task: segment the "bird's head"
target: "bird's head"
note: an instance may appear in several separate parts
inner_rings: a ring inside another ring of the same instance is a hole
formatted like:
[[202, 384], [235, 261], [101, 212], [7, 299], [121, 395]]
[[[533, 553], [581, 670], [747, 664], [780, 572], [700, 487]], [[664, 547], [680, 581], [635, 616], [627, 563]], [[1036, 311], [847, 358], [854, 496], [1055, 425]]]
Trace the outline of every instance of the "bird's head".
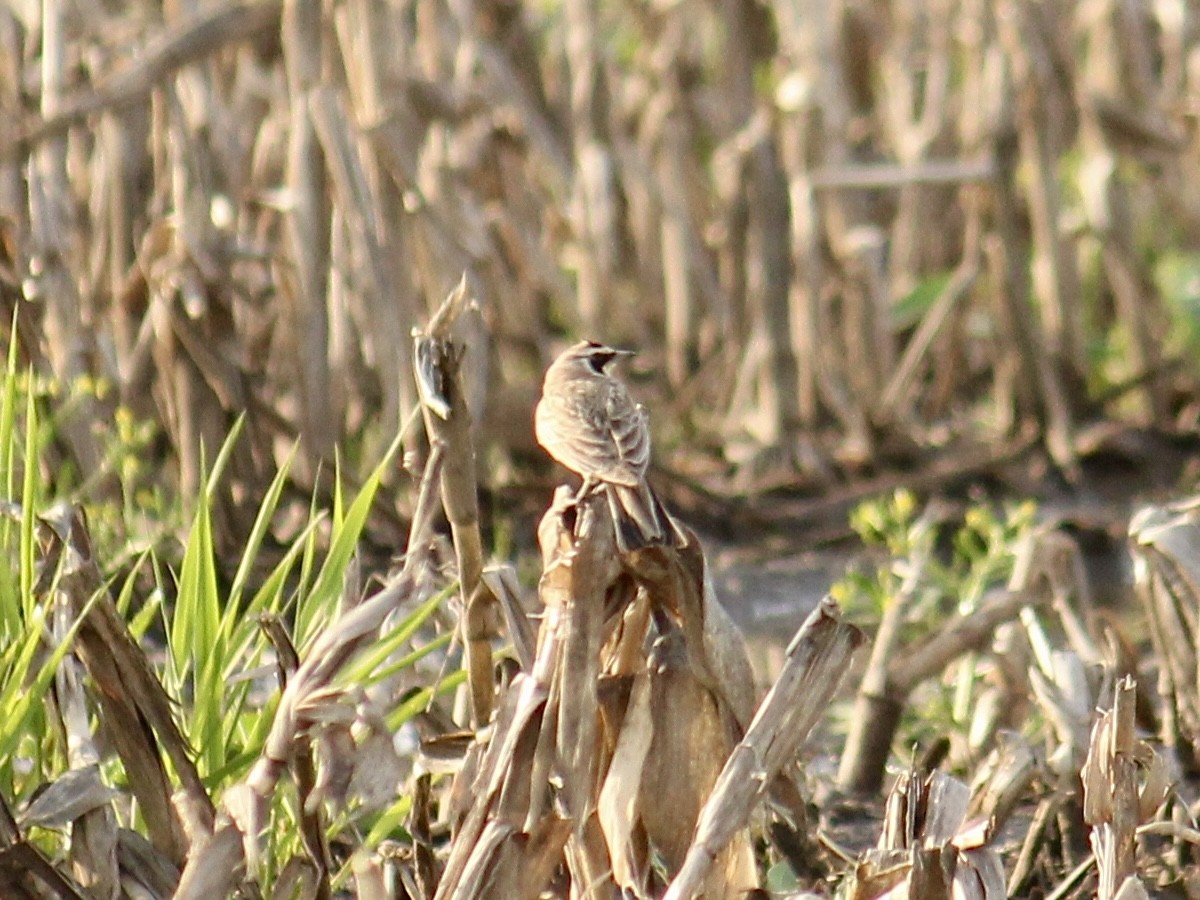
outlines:
[[617, 349], [589, 340], [584, 340], [570, 348], [567, 352], [572, 358], [584, 364], [595, 374], [605, 374], [608, 366], [612, 364], [616, 359], [635, 355], [633, 351]]

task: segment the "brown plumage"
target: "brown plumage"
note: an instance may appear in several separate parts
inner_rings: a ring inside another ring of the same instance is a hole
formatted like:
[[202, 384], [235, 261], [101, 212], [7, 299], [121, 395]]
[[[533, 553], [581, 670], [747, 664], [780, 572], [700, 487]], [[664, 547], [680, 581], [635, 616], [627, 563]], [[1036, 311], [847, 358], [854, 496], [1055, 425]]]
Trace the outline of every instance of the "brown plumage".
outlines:
[[535, 433], [538, 441], [551, 457], [584, 479], [579, 497], [600, 486], [609, 498], [620, 548], [626, 550], [675, 538], [675, 527], [645, 481], [650, 457], [649, 418], [644, 408], [633, 400], [624, 384], [607, 370], [616, 359], [633, 354], [585, 340], [564, 351], [546, 371], [542, 396], [535, 411]]

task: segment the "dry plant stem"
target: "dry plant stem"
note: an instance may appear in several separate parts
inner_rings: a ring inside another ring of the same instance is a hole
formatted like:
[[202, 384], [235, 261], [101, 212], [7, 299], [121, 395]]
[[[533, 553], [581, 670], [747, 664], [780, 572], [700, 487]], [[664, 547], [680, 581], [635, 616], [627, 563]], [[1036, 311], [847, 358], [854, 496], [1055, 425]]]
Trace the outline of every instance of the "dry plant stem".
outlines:
[[[994, 148], [997, 174], [993, 187], [994, 240], [984, 243], [990, 253], [991, 266], [999, 285], [998, 294], [1017, 357], [1023, 369], [1034, 374], [1033, 385], [1045, 431], [1046, 446], [1054, 460], [1068, 475], [1076, 472], [1077, 464], [1073, 442], [1073, 425], [1069, 400], [1059, 372], [1054, 366], [1042, 325], [1035, 314], [1030, 294], [1028, 246], [1021, 237], [1022, 223], [1026, 214], [1016, 175], [1020, 162], [1017, 149], [996, 140]], [[1010, 23], [1008, 29], [1001, 29], [1008, 51], [1026, 66], [1030, 63], [1023, 49], [1024, 40], [1018, 24], [1026, 12], [1016, 3], [1007, 3], [1001, 21]], [[1026, 114], [1019, 126], [1024, 150], [1034, 154], [1040, 137]], [[1048, 223], [1040, 214], [1038, 219], [1042, 226], [1057, 230], [1057, 222]], [[1058, 249], [1060, 237], [1055, 233], [1047, 237]], [[1044, 190], [1035, 199], [1050, 203]], [[1042, 186], [1053, 193], [1056, 188]]]
[[[1095, 857], [1089, 856], [1073, 868], [1051, 892], [1047, 894], [1045, 900], [1063, 900], [1074, 897], [1086, 896], [1091, 893], [1094, 886], [1090, 880], [1091, 871], [1095, 865]], [[1080, 890], [1086, 886], [1086, 891]]]
[[905, 874], [909, 886], [905, 896], [927, 898], [954, 896], [1000, 898], [1005, 896], [1004, 872], [998, 851], [987, 844], [987, 830], [968, 824], [966, 820], [970, 792], [966, 785], [943, 772], [923, 773], [911, 770], [900, 774], [887, 800], [883, 830], [877, 850], [867, 851], [853, 873], [857, 896], [881, 896], [881, 890], [894, 885], [896, 874]]
[[[116, 816], [111, 804], [106, 802], [82, 813], [71, 822], [70, 855], [73, 873], [82, 888], [99, 897], [118, 897], [120, 881], [117, 850], [118, 836]], [[84, 667], [72, 656], [68, 655], [62, 660], [56, 673], [54, 699], [60, 715], [70, 769], [68, 776], [86, 771], [94, 772], [98, 781], [100, 755], [93, 740], [82, 679]], [[53, 633], [56, 646], [66, 640], [74, 616], [69, 598], [61, 595], [53, 610]]]
[[436, 871], [434, 854], [430, 830], [431, 792], [431, 776], [427, 773], [416, 777], [413, 789], [412, 808], [409, 820], [409, 830], [412, 837], [415, 875], [421, 898], [425, 900], [433, 897], [436, 887]]
[[321, 88], [323, 49], [322, 6], [302, 0], [284, 0], [281, 27], [289, 100], [289, 125], [285, 175], [291, 201], [284, 227], [294, 266], [291, 289], [281, 293], [291, 303], [288, 318], [295, 355], [297, 385], [299, 389], [301, 432], [310, 463], [326, 458], [333, 450], [336, 434], [327, 348], [330, 326], [326, 306], [326, 293], [328, 288], [331, 211], [327, 194], [327, 177], [325, 157], [318, 138], [310, 103]]
[[[319, 900], [327, 900], [331, 895], [329, 872], [331, 868], [331, 856], [325, 836], [325, 820], [320, 808], [309, 810], [309, 799], [313, 794], [317, 779], [311, 738], [305, 734], [297, 736], [290, 763], [298, 794], [301, 838], [316, 874], [317, 882], [312, 895]], [[284, 690], [299, 666], [299, 654], [282, 624], [276, 617], [263, 621], [262, 626], [276, 651], [280, 687]]]
[[[87, 373], [87, 356], [91, 349], [92, 331], [85, 325], [83, 314], [85, 308], [78, 284], [69, 268], [70, 242], [77, 229], [68, 168], [66, 139], [58, 139], [39, 146], [29, 165], [29, 219], [32, 257], [28, 268], [36, 283], [31, 298], [46, 304], [42, 326], [51, 374], [63, 384], [73, 384]], [[41, 108], [43, 115], [52, 115], [59, 107], [67, 73], [67, 4], [62, 0], [45, 0], [41, 5]], [[83, 395], [77, 408], [64, 410], [64, 420], [59, 427], [83, 472], [99, 471], [103, 457], [89, 423], [101, 418], [91, 398]]]
[[[350, 253], [339, 280], [359, 288], [348, 292], [349, 314], [368, 345], [364, 352], [374, 351], [381, 370], [381, 388], [386, 396], [380, 424], [381, 434], [393, 434], [399, 429], [400, 401], [411, 399], [398, 394], [402, 381], [409, 383], [410, 344], [402, 326], [402, 313], [382, 303], [393, 280], [383, 248], [385, 237], [379, 232], [386, 218], [368, 180], [369, 157], [345, 106], [346, 101], [329, 85], [322, 85], [313, 91], [310, 102], [310, 113], [328, 165], [338, 211], [348, 225]], [[350, 381], [350, 372], [341, 372], [338, 380], [344, 384]], [[348, 325], [341, 330], [351, 332], [354, 326]]]
[[[556, 730], [552, 762], [553, 772], [563, 782], [559, 801], [575, 830], [567, 844], [567, 860], [575, 885], [589, 885], [602, 892], [614, 891], [607, 849], [593, 814], [599, 791], [597, 692], [606, 593], [618, 574], [612, 522], [600, 497], [594, 494], [576, 506], [574, 530], [569, 550], [555, 541], [558, 550], [545, 567], [539, 588], [548, 616], [546, 624], [555, 631], [546, 634], [551, 645], [558, 645], [554, 675], [557, 699]], [[543, 544], [544, 558], [553, 547]]]
[[557, 675], [560, 687], [556, 740], [560, 762], [558, 774], [563, 780], [562, 804], [566, 814], [580, 828], [591, 815], [597, 791], [595, 765], [598, 753], [597, 734], [597, 685], [600, 674], [600, 650], [604, 625], [606, 582], [596, 576], [604, 572], [612, 551], [605, 541], [597, 536], [597, 529], [607, 527], [606, 518], [597, 519], [594, 502], [581, 506], [578, 513], [576, 554], [570, 565], [570, 614], [559, 619], [564, 631]]
[[[1119, 165], [1119, 155], [1101, 116], [1106, 102], [1128, 101], [1131, 105], [1146, 106], [1150, 115], [1157, 113], [1155, 97], [1147, 96], [1146, 85], [1128, 74], [1139, 70], [1138, 50], [1151, 44], [1138, 17], [1128, 16], [1117, 2], [1100, 5], [1088, 18], [1085, 56], [1076, 90], [1081, 114], [1080, 147], [1083, 152], [1080, 186], [1085, 195], [1083, 206], [1102, 242], [1101, 254], [1105, 273], [1116, 304], [1117, 320], [1124, 326], [1128, 341], [1129, 366], [1133, 371], [1152, 372], [1161, 367], [1161, 339], [1150, 325], [1157, 311], [1158, 295], [1151, 287], [1153, 280], [1141, 261], [1133, 231], [1134, 205]], [[1153, 377], [1140, 390], [1144, 418], [1157, 425], [1166, 422], [1168, 405], [1163, 382]]]
[[509, 638], [512, 642], [514, 653], [521, 669], [526, 670], [531, 669], [535, 651], [535, 640], [533, 626], [521, 602], [521, 589], [514, 570], [509, 566], [493, 566], [484, 571], [483, 576], [491, 593], [499, 603]]
[[80, 887], [74, 884], [51, 864], [36, 846], [22, 839], [10, 844], [0, 842], [0, 896], [14, 900], [92, 900], [92, 895], [84, 893]]
[[1042, 605], [1050, 599], [1041, 595], [1032, 597], [1025, 591], [1002, 591], [988, 597], [974, 613], [952, 622], [891, 667], [889, 681], [892, 688], [906, 695], [922, 681], [943, 670], [952, 661], [967, 651], [979, 649], [999, 625], [1012, 620], [1026, 607]]
[[[455, 48], [448, 52], [462, 52], [467, 49], [475, 56], [486, 77], [471, 87], [486, 94], [485, 102], [496, 107], [512, 104], [517, 108], [545, 175], [551, 182], [558, 196], [562, 196], [570, 180], [571, 160], [564, 147], [557, 126], [544, 99], [535, 61], [531, 52], [522, 52], [515, 59], [479, 33], [480, 20], [472, 4], [454, 3], [451, 8], [462, 35], [463, 48]], [[458, 62], [457, 69], [465, 83], [468, 68]], [[517, 28], [510, 26], [509, 33], [516, 33]]]
[[[714, 192], [720, 230], [720, 242], [716, 249], [717, 276], [720, 289], [728, 299], [729, 314], [738, 325], [746, 319], [745, 308], [748, 287], [747, 276], [750, 267], [746, 259], [751, 215], [748, 199], [748, 156], [755, 143], [766, 138], [769, 133], [769, 124], [764, 114], [754, 116], [714, 151], [712, 165]], [[734, 4], [724, 4], [730, 43], [737, 43], [741, 36], [741, 8]], [[729, 53], [729, 65], [749, 67], [750, 54]], [[738, 109], [752, 109], [752, 90], [738, 88], [744, 101], [737, 104]], [[747, 78], [734, 73], [730, 82], [739, 86]]]
[[54, 111], [44, 111], [41, 119], [28, 124], [14, 135], [0, 141], [0, 158], [22, 151], [32, 144], [63, 135], [72, 126], [78, 124], [96, 112], [126, 106], [146, 98], [152, 90], [184, 66], [210, 55], [231, 42], [252, 40], [278, 27], [283, 0], [246, 0], [212, 8], [158, 35], [140, 51], [129, 65], [106, 80], [94, 92], [62, 101]]
[[245, 858], [243, 846], [243, 836], [237, 825], [222, 814], [213, 833], [204, 840], [197, 842], [181, 875], [180, 883], [172, 900], [208, 900], [215, 897], [228, 897], [233, 896], [245, 873]]
[[[25, 30], [19, 21], [16, 8], [9, 4], [0, 11], [0, 102], [6, 110], [19, 109], [25, 95], [23, 74], [26, 70], [23, 49]], [[7, 209], [20, 209], [26, 202], [26, 179], [25, 160], [12, 153], [0, 153], [0, 205]], [[26, 331], [25, 326], [29, 317], [28, 310], [20, 324], [21, 345], [27, 352], [36, 328]], [[28, 358], [38, 358], [36, 352]]]
[[564, 847], [567, 868], [571, 873], [573, 883], [579, 886], [580, 895], [600, 900], [623, 900], [623, 893], [614, 880], [609, 858], [609, 853], [605, 838], [593, 813]]
[[[634, 684], [602, 789], [599, 806], [617, 883], [626, 889], [642, 884], [648, 863], [639, 821], [650, 849], [661, 861], [668, 878], [681, 868], [692, 841], [696, 822], [734, 746], [753, 716], [754, 698], [740, 713], [740, 727], [735, 721], [715, 673], [730, 677], [717, 652], [710, 655], [705, 664], [708, 677], [701, 673], [682, 630], [670, 624], [662, 628]], [[742, 828], [720, 853], [703, 885], [706, 896], [730, 896], [760, 886], [750, 834]], [[774, 788], [786, 781], [786, 775], [772, 782], [772, 798], [779, 797]]]
[[845, 790], [868, 793], [877, 792], [882, 784], [883, 767], [879, 763], [881, 756], [885, 760], [903, 708], [902, 700], [888, 694], [888, 668], [893, 658], [899, 654], [899, 643], [905, 616], [925, 573], [931, 542], [924, 537], [933, 524], [931, 509], [927, 508], [914, 532], [915, 543], [921, 550], [920, 555], [914, 559], [898, 592], [885, 610], [871, 650], [871, 655], [855, 701], [855, 708], [839, 768], [838, 783]]
[[[354, 889], [357, 900], [391, 900], [396, 895], [389, 887], [385, 865], [376, 855], [358, 852], [350, 859], [354, 877]], [[416, 900], [427, 900], [430, 895], [419, 893], [412, 888], [401, 874], [403, 887], [408, 889], [408, 896]]]
[[1037, 859], [1043, 848], [1047, 830], [1052, 822], [1056, 819], [1066, 799], [1062, 794], [1054, 794], [1039, 803], [1022, 843], [1021, 849], [1009, 877], [1007, 891], [1009, 896], [1020, 896], [1027, 890], [1028, 884], [1034, 873], [1034, 869]]
[[1039, 299], [1047, 345], [1052, 358], [1082, 370], [1082, 312], [1079, 277], [1074, 254], [1061, 228], [1062, 214], [1059, 181], [1056, 169], [1059, 151], [1056, 130], [1045, 126], [1045, 122], [1061, 118], [1064, 100], [1054, 80], [1049, 37], [1039, 26], [1038, 12], [1013, 2], [1010, 8], [1015, 27], [1007, 37], [1007, 48], [1012, 57], [1019, 100], [1016, 121], [1022, 163], [1031, 173], [1029, 207], [1034, 236], [1033, 282]]
[[[858, 792], [876, 792], [881, 785], [886, 761], [904, 703], [911, 692], [921, 681], [943, 671], [950, 662], [967, 651], [980, 649], [998, 626], [1017, 617], [1023, 608], [1048, 603], [1050, 599], [1046, 591], [1033, 595], [1026, 591], [1016, 590], [992, 594], [970, 615], [953, 621], [923, 644], [890, 661], [882, 689], [869, 695], [860, 694], [860, 706], [856, 708], [855, 730], [848, 741], [839, 771], [839, 781], [843, 788]], [[859, 727], [857, 719], [862, 714], [882, 717], [868, 720], [869, 728]]]
[[808, 175], [814, 190], [900, 188], [912, 185], [951, 185], [988, 181], [994, 176], [995, 170], [992, 160], [985, 158], [971, 161], [951, 159], [939, 160], [930, 159], [908, 164], [848, 164], [818, 168]]
[[[791, 227], [787, 176], [768, 112], [755, 106], [753, 90], [753, 48], [731, 46], [726, 56], [732, 88], [740, 99], [731, 105], [731, 112], [744, 119], [713, 157], [713, 176], [722, 207], [723, 245], [717, 260], [718, 280], [728, 300], [704, 326], [722, 333], [742, 323], [752, 328], [743, 366], [745, 379], [754, 383], [735, 386], [730, 408], [741, 415], [748, 404], [740, 400], [740, 392], [756, 392], [758, 432], [765, 444], [784, 442], [788, 429], [801, 420], [797, 365], [792, 345], [793, 315], [789, 308], [792, 264], [790, 245], [774, 236], [788, 234]], [[746, 11], [735, 3], [722, 4], [731, 44], [745, 41]]]
[[[161, 399], [170, 412], [171, 436], [179, 456], [181, 496], [195, 498], [204, 490], [205, 454], [222, 446], [234, 416], [247, 405], [240, 380], [241, 368], [233, 359], [237, 342], [230, 310], [231, 297], [219, 274], [227, 263], [211, 219], [218, 165], [215, 148], [199, 139], [191, 123], [214, 116], [213, 88], [193, 71], [183, 71], [159, 92], [161, 115], [157, 128], [167, 152], [161, 161], [171, 185], [172, 224], [161, 229], [157, 255], [145, 252], [140, 262], [147, 271], [151, 320], [155, 339], [152, 353], [164, 388]], [[219, 492], [213, 496], [213, 528], [220, 554], [235, 552], [235, 548], [223, 545], [226, 537], [247, 532], [237, 524], [230, 494]], [[252, 472], [253, 464], [246, 464], [247, 442], [236, 442], [230, 464], [230, 479]], [[185, 310], [197, 296], [205, 296], [203, 316]]]
[[462, 370], [465, 348], [452, 340], [453, 325], [469, 301], [465, 276], [456, 289], [452, 291], [422, 334], [417, 335], [414, 359], [423, 400], [422, 409], [430, 444], [443, 447], [444, 459], [440, 477], [442, 503], [450, 523], [458, 566], [462, 607], [462, 630], [471, 703], [472, 726], [481, 727], [491, 718], [493, 695], [490, 640], [492, 632], [487, 618], [492, 597], [483, 579], [483, 551], [475, 473], [475, 454]]
[[852, 653], [866, 639], [858, 629], [842, 621], [839, 606], [827, 596], [800, 628], [788, 649], [787, 659], [774, 685], [763, 700], [742, 741], [735, 747], [698, 819], [696, 833], [682, 868], [665, 893], [666, 900], [683, 900], [697, 896], [714, 861], [738, 830], [744, 827], [754, 807], [780, 770], [794, 758], [800, 744], [826, 709], [828, 702], [847, 669]]
[[1200, 559], [1200, 529], [1194, 500], [1171, 506], [1148, 507], [1139, 511], [1129, 524], [1129, 540], [1139, 601], [1148, 622], [1156, 656], [1160, 660], [1158, 689], [1164, 699], [1161, 729], [1163, 742], [1180, 754], [1186, 765], [1194, 766], [1200, 739], [1200, 692], [1197, 687], [1196, 674], [1200, 665], [1197, 650], [1197, 609], [1200, 604]]
[[[544, 709], [548, 694], [536, 675], [519, 674], [513, 681], [498, 710], [491, 740], [486, 749], [474, 782], [474, 804], [456, 833], [435, 897], [439, 900], [489, 896], [480, 892], [479, 881], [491, 860], [495, 842], [484, 841], [485, 829], [494, 825], [498, 817], [495, 808], [508, 786], [529, 778], [533, 768], [527, 735], [533, 734], [535, 747], [539, 719]], [[566, 827], [557, 832], [555, 858], [559, 855], [569, 834], [571, 823], [561, 820]], [[555, 656], [558, 649], [548, 647], [547, 652]]]
[[[886, 256], [898, 253], [901, 233], [912, 233], [901, 224], [905, 214], [902, 193], [901, 212], [895, 224], [896, 235], [887, 247], [883, 231], [873, 226], [861, 226], [852, 232], [846, 246], [841, 248], [840, 262], [846, 283], [840, 316], [845, 353], [846, 384], [856, 406], [876, 416], [880, 405], [879, 392], [888, 372], [894, 367], [895, 351], [892, 330]], [[865, 426], [856, 452], [870, 454], [872, 436]], [[898, 272], [904, 268], [900, 255], [892, 255], [891, 264]]]
[[[1136, 782], [1136, 765], [1132, 755], [1135, 731], [1136, 690], [1132, 679], [1124, 678], [1117, 686], [1112, 715], [1114, 720], [1110, 747], [1105, 750], [1111, 754], [1113, 801], [1112, 834], [1110, 839], [1095, 827], [1093, 831], [1093, 841], [1100, 873], [1099, 900], [1109, 900], [1128, 877], [1136, 873], [1136, 829], [1139, 824], [1138, 807], [1138, 786]], [[1085, 821], [1090, 812], [1085, 791]]]
[[[934, 141], [947, 131], [950, 72], [950, 16], [934, 13], [927, 16], [899, 15], [893, 22], [893, 35], [879, 61], [882, 75], [880, 105], [883, 127], [901, 162], [915, 166], [928, 157]], [[897, 199], [898, 205], [890, 242], [889, 262], [892, 296], [912, 288], [917, 274], [920, 254], [928, 232], [924, 220], [939, 199], [914, 183], [901, 188]], [[918, 54], [926, 60], [925, 70], [919, 77], [912, 73]]]
[[[498, 709], [492, 732], [473, 784], [474, 804], [456, 833], [436, 897], [441, 898], [483, 898], [497, 896], [537, 896], [570, 842], [567, 859], [575, 885], [599, 878], [593, 889], [604, 892], [613, 888], [602, 840], [597, 843], [588, 823], [596, 794], [597, 708], [595, 688], [599, 644], [594, 637], [594, 614], [602, 614], [606, 590], [618, 575], [611, 522], [604, 499], [594, 494], [573, 508], [563, 488], [538, 531], [545, 563], [539, 590], [545, 610], [533, 665], [514, 678]], [[570, 817], [562, 817], [552, 808], [551, 781], [563, 785], [562, 803]], [[574, 529], [563, 521], [568, 509], [574, 511]], [[594, 647], [591, 660], [585, 658], [585, 647]], [[567, 685], [580, 694], [571, 697]], [[502, 885], [509, 893], [496, 893]], [[563, 744], [564, 736], [576, 743]]]
[[[688, 357], [697, 316], [690, 276], [689, 230], [686, 186], [683, 160], [686, 155], [687, 130], [678, 112], [668, 112], [660, 137], [658, 176], [664, 187], [663, 196], [664, 206], [661, 222], [661, 238], [663, 257], [663, 292], [666, 310], [665, 321], [668, 378], [674, 386], [683, 383], [688, 373]], [[664, 74], [668, 85], [678, 76], [674, 71]], [[670, 108], [677, 108], [678, 98], [673, 95], [668, 102]]]
[[355, 135], [365, 180], [365, 199], [371, 200], [360, 212], [369, 223], [379, 253], [373, 292], [362, 297], [359, 326], [380, 368], [380, 386], [383, 393], [380, 428], [382, 434], [395, 434], [403, 411], [416, 407], [415, 387], [409, 377], [411, 362], [408, 325], [417, 320], [418, 301], [408, 263], [409, 253], [402, 193], [385, 172], [383, 154], [367, 130], [386, 119], [394, 93], [389, 76], [397, 61], [396, 47], [407, 46], [401, 23], [390, 8], [373, 0], [356, 0], [335, 13], [342, 56], [346, 62], [351, 107], [349, 116], [356, 125]]
[[576, 230], [590, 251], [582, 256], [578, 280], [579, 319], [588, 334], [600, 334], [603, 297], [607, 295], [616, 260], [612, 251], [617, 226], [614, 169], [607, 141], [607, 87], [599, 39], [603, 29], [598, 25], [596, 0], [581, 0], [565, 7], [565, 36], [571, 84], [571, 128], [578, 159], [574, 175], [572, 211]]
[[1084, 794], [1083, 819], [1092, 829], [1091, 842], [1099, 873], [1098, 900], [1107, 900], [1136, 895], [1136, 835], [1138, 827], [1160, 806], [1170, 790], [1166, 767], [1149, 746], [1136, 738], [1136, 683], [1131, 677], [1123, 677], [1116, 684], [1112, 709], [1101, 714], [1093, 729], [1087, 760], [1081, 774]]
[[[50, 577], [62, 558], [66, 562], [57, 586], [69, 600], [75, 617], [87, 611], [76, 637], [76, 652], [98, 689], [98, 698], [107, 735], [117, 749], [157, 847], [173, 862], [181, 865], [188, 853], [189, 843], [173, 803], [180, 802], [188, 807], [187, 817], [200, 822], [203, 828], [211, 825], [214, 807], [191, 759], [191, 752], [174, 719], [173, 701], [169, 698], [109, 597], [94, 557], [82, 512], [67, 509], [61, 521], [47, 523], [45, 577]], [[184, 787], [180, 801], [173, 800], [173, 790], [160, 754], [160, 745], [171, 761]]]
[[0, 794], [0, 850], [9, 848], [23, 840], [19, 826], [6, 799]]
[[1030, 786], [1039, 773], [1038, 764], [1031, 747], [1018, 737], [1010, 736], [991, 752], [972, 788], [971, 802], [966, 815], [968, 821], [982, 817], [986, 818], [990, 834], [994, 834], [1001, 830], [1019, 804], [1028, 796]]
[[431, 527], [435, 517], [435, 508], [439, 501], [439, 488], [441, 471], [445, 455], [445, 446], [436, 443], [430, 449], [429, 455], [425, 462], [424, 473], [418, 490], [406, 546], [405, 567], [432, 564], [430, 556], [432, 549], [429, 545], [431, 534]]
[[882, 393], [880, 412], [884, 414], [893, 409], [906, 397], [911, 395], [913, 382], [918, 373], [918, 368], [952, 311], [970, 291], [979, 273], [978, 248], [977, 244], [968, 257], [963, 260], [922, 321], [916, 333], [910, 341], [897, 367]]
[[788, 440], [801, 420], [802, 405], [799, 390], [797, 359], [791, 341], [796, 329], [793, 322], [791, 286], [793, 279], [793, 263], [787, 242], [775, 239], [774, 235], [787, 235], [791, 228], [787, 176], [783, 169], [775, 142], [766, 135], [750, 149], [749, 174], [752, 244], [758, 256], [753, 262], [762, 275], [746, 288], [748, 296], [754, 303], [755, 318], [762, 320], [769, 349], [768, 364], [759, 388], [774, 400], [770, 411], [780, 441]]
[[835, 270], [824, 265], [828, 245], [836, 257], [845, 258], [859, 227], [868, 224], [869, 197], [859, 191], [827, 191], [817, 197], [808, 173], [822, 166], [840, 167], [857, 163], [862, 152], [848, 137], [856, 112], [850, 90], [848, 62], [841, 48], [845, 18], [844, 4], [807, 1], [778, 12], [786, 57], [811, 82], [811, 96], [797, 103], [796, 123], [785, 134], [782, 153], [789, 176], [793, 243], [798, 250], [793, 264], [804, 280], [803, 292], [792, 296], [799, 312], [792, 337], [799, 373], [801, 416], [807, 426], [816, 426], [821, 406], [837, 419], [860, 455], [870, 454], [871, 432], [864, 407], [851, 395], [852, 373], [847, 362], [856, 339], [828, 309], [830, 278]]

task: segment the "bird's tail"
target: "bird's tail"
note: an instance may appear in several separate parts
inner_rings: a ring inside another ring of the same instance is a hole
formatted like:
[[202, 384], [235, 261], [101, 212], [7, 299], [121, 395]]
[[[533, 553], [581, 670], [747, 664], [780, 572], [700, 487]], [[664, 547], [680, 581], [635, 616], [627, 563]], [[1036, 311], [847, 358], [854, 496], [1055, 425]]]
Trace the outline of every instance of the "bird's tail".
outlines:
[[681, 528], [644, 479], [635, 487], [608, 483], [604, 485], [615, 529], [617, 545], [620, 552], [626, 553], [653, 545], [680, 547], [687, 542]]

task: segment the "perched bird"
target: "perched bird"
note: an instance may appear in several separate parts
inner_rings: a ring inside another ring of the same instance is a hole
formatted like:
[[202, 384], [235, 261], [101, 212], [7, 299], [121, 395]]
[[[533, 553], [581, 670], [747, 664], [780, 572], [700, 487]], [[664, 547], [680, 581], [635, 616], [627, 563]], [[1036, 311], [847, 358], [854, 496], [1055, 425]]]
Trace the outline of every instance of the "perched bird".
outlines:
[[581, 341], [563, 352], [548, 368], [543, 385], [543, 393], [535, 411], [535, 435], [540, 445], [558, 462], [584, 479], [578, 498], [598, 489], [604, 490], [610, 504], [620, 549], [624, 551], [656, 543], [681, 541], [678, 530], [645, 480], [650, 457], [650, 438], [648, 416], [643, 406], [633, 400], [624, 384], [608, 370], [618, 358], [634, 355], [631, 351], [619, 350], [591, 341]]

